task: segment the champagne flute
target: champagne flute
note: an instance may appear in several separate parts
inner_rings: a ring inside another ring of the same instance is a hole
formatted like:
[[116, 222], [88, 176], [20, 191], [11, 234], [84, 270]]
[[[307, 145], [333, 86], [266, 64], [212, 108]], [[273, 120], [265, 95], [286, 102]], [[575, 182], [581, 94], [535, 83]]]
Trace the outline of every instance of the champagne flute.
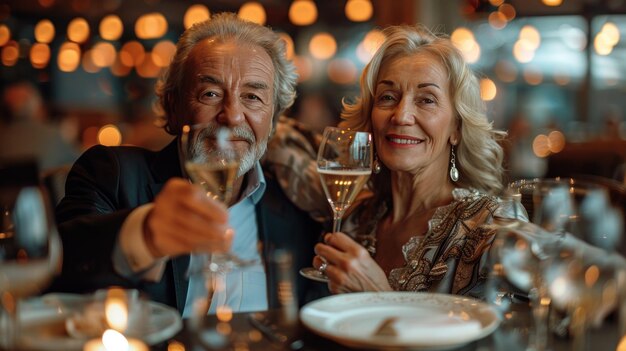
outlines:
[[[325, 127], [317, 158], [317, 168], [325, 194], [333, 212], [333, 223], [332, 232], [339, 232], [341, 228], [342, 218], [345, 212], [350, 206], [369, 178], [372, 168], [372, 138], [370, 133], [342, 129], [334, 127]], [[319, 281], [326, 282], [327, 278], [323, 272], [311, 267], [301, 269], [300, 274], [307, 278]]]
[[[206, 348], [221, 348], [231, 343], [236, 350], [240, 346], [247, 349], [247, 335], [235, 331], [230, 324], [234, 306], [228, 295], [227, 280], [233, 279], [237, 281], [244, 278], [238, 274], [263, 270], [258, 245], [251, 247], [245, 242], [245, 248], [238, 250], [236, 255], [233, 251], [221, 253], [211, 253], [195, 252], [190, 261], [189, 276], [197, 275], [204, 280], [204, 284], [190, 284], [189, 289], [193, 289], [193, 300], [188, 302], [191, 307], [190, 328], [195, 331], [196, 342]], [[242, 175], [242, 169], [248, 169], [255, 160], [251, 153], [239, 154], [232, 141], [238, 134], [237, 129], [232, 130], [213, 122], [190, 125], [184, 125], [181, 137], [182, 155], [186, 172], [193, 183], [201, 186], [208, 196], [223, 203], [229, 207], [234, 205], [238, 194], [234, 190], [236, 179]], [[216, 328], [204, 329], [202, 325], [203, 317], [210, 311], [214, 311], [219, 322]], [[232, 242], [235, 247], [238, 243], [236, 239]]]
[[19, 348], [21, 341], [19, 326], [19, 299], [38, 293], [49, 284], [53, 276], [60, 271], [62, 251], [60, 239], [56, 230], [49, 205], [49, 201], [44, 190], [36, 186], [1, 188], [0, 195], [0, 293], [2, 297], [0, 303], [0, 349], [13, 350]]
[[[193, 125], [184, 125], [181, 137], [182, 154], [185, 170], [193, 183], [201, 186], [209, 197], [222, 202], [228, 207], [234, 203], [234, 183], [239, 175], [240, 163], [241, 159], [232, 145], [230, 129], [215, 123], [201, 123]], [[206, 289], [205, 293], [208, 298], [194, 301], [193, 314], [198, 317], [205, 315], [209, 310], [215, 293], [224, 290], [226, 275], [234, 269], [253, 266], [259, 262], [258, 258], [244, 259], [230, 251], [222, 253], [212, 253], [196, 252], [190, 263], [189, 276], [200, 274], [204, 276]], [[216, 303], [221, 306], [225, 295], [221, 294]]]
[[[234, 183], [239, 175], [240, 163], [240, 158], [230, 141], [231, 133], [229, 129], [213, 123], [201, 123], [189, 126], [185, 124], [181, 138], [181, 143], [183, 148], [184, 166], [186, 171], [193, 183], [200, 185], [206, 192], [207, 196], [222, 202], [228, 206], [233, 205], [234, 189]], [[232, 252], [211, 255], [211, 261], [220, 265], [231, 265], [239, 267], [244, 267], [257, 263], [256, 259], [248, 260], [240, 258]]]

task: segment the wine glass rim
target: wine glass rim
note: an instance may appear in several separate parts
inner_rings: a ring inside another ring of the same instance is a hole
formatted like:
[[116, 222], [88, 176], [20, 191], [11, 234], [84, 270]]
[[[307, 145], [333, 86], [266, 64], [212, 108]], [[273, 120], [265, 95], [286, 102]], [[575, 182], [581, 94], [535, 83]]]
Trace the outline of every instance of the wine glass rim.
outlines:
[[328, 126], [324, 128], [324, 133], [330, 133], [330, 131], [342, 132], [358, 134], [358, 133], [371, 134], [370, 132], [365, 131], [355, 130], [347, 128], [342, 128], [334, 126]]
[[518, 191], [535, 189], [537, 185], [548, 185], [552, 184], [591, 190], [596, 189], [605, 189], [601, 184], [597, 184], [589, 181], [584, 180], [580, 180], [572, 177], [555, 177], [553, 178], [538, 178], [522, 179], [510, 182], [506, 189]]

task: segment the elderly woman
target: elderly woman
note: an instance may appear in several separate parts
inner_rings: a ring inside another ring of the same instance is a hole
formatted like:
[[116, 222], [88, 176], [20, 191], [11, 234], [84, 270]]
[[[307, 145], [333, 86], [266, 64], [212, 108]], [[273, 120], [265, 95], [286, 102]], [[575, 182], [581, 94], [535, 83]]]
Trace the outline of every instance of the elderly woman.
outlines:
[[353, 104], [344, 103], [342, 127], [372, 132], [376, 152], [375, 169], [369, 185], [374, 194], [352, 212], [344, 222], [343, 233], [325, 234], [324, 243], [316, 244], [314, 266], [326, 271], [331, 293], [392, 290], [425, 291], [459, 294], [483, 297], [481, 290], [488, 271], [487, 254], [496, 232], [483, 225], [491, 223], [495, 216], [513, 213], [512, 208], [502, 208], [496, 195], [502, 190], [502, 149], [498, 142], [507, 134], [493, 129], [485, 114], [485, 106], [481, 100], [477, 78], [448, 38], [436, 35], [421, 26], [397, 26], [384, 29], [386, 39], [362, 73], [360, 98]]

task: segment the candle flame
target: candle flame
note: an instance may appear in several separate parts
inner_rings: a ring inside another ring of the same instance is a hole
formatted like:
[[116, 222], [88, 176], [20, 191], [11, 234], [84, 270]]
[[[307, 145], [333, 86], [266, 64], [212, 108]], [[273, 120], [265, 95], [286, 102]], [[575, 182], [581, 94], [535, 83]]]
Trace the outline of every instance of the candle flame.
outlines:
[[127, 339], [119, 332], [111, 329], [107, 329], [102, 336], [102, 342], [104, 346], [107, 351], [129, 351], [129, 343]]
[[105, 314], [107, 322], [110, 328], [120, 332], [125, 331], [128, 325], [128, 303], [126, 295], [123, 289], [113, 288], [109, 290], [105, 303]]

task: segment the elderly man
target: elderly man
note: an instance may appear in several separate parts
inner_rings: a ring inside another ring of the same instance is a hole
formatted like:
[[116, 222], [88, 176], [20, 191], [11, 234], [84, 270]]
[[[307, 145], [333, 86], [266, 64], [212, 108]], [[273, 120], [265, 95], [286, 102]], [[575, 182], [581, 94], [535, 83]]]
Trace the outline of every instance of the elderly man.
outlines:
[[[191, 305], [204, 282], [187, 274], [189, 261], [202, 259], [196, 252], [224, 252], [233, 249], [235, 254], [257, 255], [256, 265], [227, 273], [225, 297], [233, 311], [262, 310], [276, 305], [276, 276], [263, 265], [274, 248], [286, 248], [294, 253], [293, 270], [309, 265], [320, 228], [308, 215], [291, 204], [271, 175], [263, 173], [258, 161], [264, 153], [276, 119], [294, 101], [296, 77], [294, 66], [285, 59], [285, 47], [277, 35], [268, 28], [238, 19], [234, 14], [218, 14], [209, 21], [194, 25], [183, 34], [177, 45], [177, 51], [169, 68], [157, 85], [157, 93], [163, 113], [163, 128], [178, 137], [161, 151], [153, 152], [134, 147], [92, 147], [77, 161], [68, 177], [65, 197], [57, 208], [57, 219], [64, 247], [63, 271], [51, 290], [83, 292], [112, 285], [136, 288], [148, 292], [152, 299], [177, 307], [186, 317], [191, 315]], [[245, 136], [235, 142], [236, 154], [242, 158], [253, 156], [255, 162], [240, 170], [234, 186], [235, 201], [230, 208], [206, 195], [202, 189], [188, 181], [181, 166], [181, 131], [185, 124], [206, 123], [242, 132]], [[301, 304], [311, 297], [306, 294], [319, 288], [298, 276], [297, 291]], [[256, 249], [257, 238], [263, 242], [261, 254]]]

